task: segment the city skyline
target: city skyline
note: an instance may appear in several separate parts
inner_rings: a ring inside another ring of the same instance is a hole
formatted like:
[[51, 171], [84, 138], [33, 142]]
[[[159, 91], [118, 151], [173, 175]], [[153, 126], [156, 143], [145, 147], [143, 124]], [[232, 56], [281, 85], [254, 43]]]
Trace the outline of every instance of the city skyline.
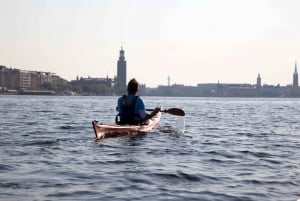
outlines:
[[[243, 82], [238, 83], [236, 82], [220, 82], [219, 80], [216, 82], [198, 83], [195, 85], [186, 85], [182, 83], [178, 83], [170, 84], [170, 77], [166, 78], [168, 79], [168, 83], [166, 84], [159, 84], [155, 87], [164, 86], [180, 85], [185, 86], [195, 86], [203, 84], [234, 84], [246, 85], [259, 86], [259, 88], [265, 85], [268, 86], [282, 86], [299, 87], [298, 80], [298, 72], [297, 63], [295, 60], [294, 69], [292, 76], [291, 83], [286, 85], [282, 85], [278, 82], [277, 85], [273, 85], [268, 83], [263, 83], [262, 81], [263, 79], [259, 72], [256, 78], [256, 82], [251, 83]], [[85, 78], [85, 77], [77, 75], [75, 79], [70, 80], [69, 82], [74, 81], [81, 79], [102, 80], [111, 80], [113, 84], [114, 83], [118, 85], [118, 82], [124, 82], [119, 86], [117, 88], [117, 90], [121, 90], [122, 91], [126, 90], [126, 85], [128, 84], [125, 84], [127, 79], [126, 73], [127, 69], [125, 57], [124, 56], [125, 52], [121, 46], [119, 61], [118, 59], [118, 62], [116, 66], [118, 72], [119, 70], [119, 76], [111, 77], [105, 76], [107, 77], [91, 77], [89, 76]], [[12, 67], [8, 67], [4, 65], [0, 65], [0, 67], [3, 67], [13, 71], [15, 70], [19, 71], [23, 71], [29, 73], [37, 73], [50, 74], [54, 76], [58, 77], [63, 80], [67, 81], [69, 80], [66, 80], [62, 77], [54, 72], [45, 72], [38, 70], [31, 70], [29, 71], [25, 69], [23, 69]], [[148, 87], [146, 83], [139, 83]], [[0, 82], [0, 86], [1, 88], [1, 84]], [[152, 86], [149, 87], [152, 88]], [[121, 62], [122, 64], [119, 63]]]
[[85, 77], [113, 77], [117, 75], [116, 64], [120, 47], [123, 46], [126, 51], [128, 78], [134, 77], [149, 87], [155, 87], [159, 85], [167, 85], [169, 76], [171, 84], [181, 84], [194, 86], [200, 83], [255, 83], [258, 73], [262, 78], [262, 84], [279, 85], [283, 86], [292, 84], [293, 65], [299, 60], [300, 44], [300, 25], [297, 8], [300, 6], [300, 2], [292, 0], [284, 1], [268, 0], [240, 1], [232, 0], [224, 1], [220, 0], [207, 2], [190, 0], [186, 1], [167, 0], [163, 1], [131, 0], [117, 1], [52, 1], [46, 0], [42, 1], [2, 0], [0, 4], [0, 25], [2, 29], [0, 57], [1, 65], [28, 70], [37, 70], [54, 73], [70, 81], [75, 79], [77, 75]]
[[[259, 72], [256, 78], [256, 82], [250, 83], [252, 82], [239, 82], [241, 83], [235, 82], [220, 82], [220, 79], [216, 82], [210, 81], [212, 82], [198, 83], [194, 85], [187, 85], [183, 83], [174, 83], [170, 84], [170, 77], [167, 77], [167, 84], [159, 84], [154, 87], [164, 86], [178, 85], [189, 86], [196, 86], [200, 84], [213, 84], [217, 83], [230, 84], [243, 84], [258, 85], [258, 82], [260, 86], [266, 85], [275, 86], [297, 86], [298, 88], [298, 74], [297, 61], [295, 61], [294, 66], [294, 71], [293, 71], [291, 80], [289, 84], [283, 85], [280, 83], [275, 84], [266, 83], [262, 82], [263, 78]], [[125, 57], [125, 51], [122, 46], [119, 51], [119, 58], [117, 62], [116, 67], [118, 74], [113, 77], [109, 77], [108, 75], [100, 77], [95, 77], [89, 76], [85, 79], [109, 79], [113, 80], [115, 79], [116, 84], [121, 82], [122, 84], [116, 88], [122, 91], [126, 90], [126, 80], [131, 78], [127, 78], [127, 67]], [[47, 73], [59, 76], [63, 79], [66, 79], [59, 75], [55, 72], [44, 72], [38, 69], [30, 70], [19, 68], [13, 67], [9, 67], [4, 65], [0, 65], [1, 66], [15, 70], [43, 73]], [[68, 81], [74, 81], [84, 77], [80, 75], [77, 75], [75, 79], [67, 80]], [[147, 83], [140, 83], [148, 87], [152, 87], [154, 86], [147, 86]]]

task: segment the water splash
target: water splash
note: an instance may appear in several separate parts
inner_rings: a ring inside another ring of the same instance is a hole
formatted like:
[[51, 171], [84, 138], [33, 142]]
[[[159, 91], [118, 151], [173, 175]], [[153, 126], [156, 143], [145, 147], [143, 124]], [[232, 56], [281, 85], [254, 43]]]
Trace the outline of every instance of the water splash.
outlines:
[[183, 134], [184, 134], [185, 130], [185, 120], [184, 116], [177, 116], [175, 130], [176, 128], [176, 133]]

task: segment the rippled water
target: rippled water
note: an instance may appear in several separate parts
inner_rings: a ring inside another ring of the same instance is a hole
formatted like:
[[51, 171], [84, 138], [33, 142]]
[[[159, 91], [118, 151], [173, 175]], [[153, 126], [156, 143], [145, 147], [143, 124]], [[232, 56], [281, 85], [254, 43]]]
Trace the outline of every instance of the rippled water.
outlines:
[[141, 134], [135, 137], [121, 137], [95, 141], [91, 121], [95, 119], [108, 124], [114, 120], [116, 101], [116, 97], [66, 97], [44, 96], [0, 96], [0, 200], [152, 200], [230, 200], [266, 200], [295, 201], [300, 198], [300, 99], [229, 99], [207, 98], [170, 98], [144, 97], [145, 102], [149, 109], [160, 105], [166, 108], [176, 107], [184, 109], [187, 114], [185, 118], [186, 130], [184, 134], [173, 132], [172, 128], [176, 128], [176, 117], [165, 113], [162, 117], [160, 128], [153, 132]]

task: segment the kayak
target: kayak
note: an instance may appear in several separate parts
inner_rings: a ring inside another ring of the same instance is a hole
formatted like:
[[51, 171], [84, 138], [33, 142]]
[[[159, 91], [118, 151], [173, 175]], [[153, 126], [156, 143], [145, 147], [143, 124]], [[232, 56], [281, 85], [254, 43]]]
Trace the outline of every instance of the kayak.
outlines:
[[148, 120], [147, 124], [143, 125], [124, 125], [112, 124], [108, 125], [99, 123], [97, 121], [93, 121], [92, 123], [95, 135], [97, 139], [122, 136], [128, 135], [135, 134], [139, 132], [147, 132], [152, 130], [158, 127], [161, 116], [161, 112], [158, 112], [155, 116]]

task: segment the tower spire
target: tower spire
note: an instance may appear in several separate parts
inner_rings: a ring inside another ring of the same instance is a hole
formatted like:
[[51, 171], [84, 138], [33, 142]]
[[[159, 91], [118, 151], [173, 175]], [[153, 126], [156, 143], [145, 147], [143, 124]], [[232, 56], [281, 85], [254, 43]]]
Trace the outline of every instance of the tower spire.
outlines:
[[261, 80], [260, 73], [259, 73], [257, 78], [256, 87], [258, 89], [262, 88], [261, 87]]
[[293, 76], [293, 88], [298, 88], [299, 84], [298, 86], [298, 77], [297, 66], [297, 62], [295, 62], [295, 70]]

